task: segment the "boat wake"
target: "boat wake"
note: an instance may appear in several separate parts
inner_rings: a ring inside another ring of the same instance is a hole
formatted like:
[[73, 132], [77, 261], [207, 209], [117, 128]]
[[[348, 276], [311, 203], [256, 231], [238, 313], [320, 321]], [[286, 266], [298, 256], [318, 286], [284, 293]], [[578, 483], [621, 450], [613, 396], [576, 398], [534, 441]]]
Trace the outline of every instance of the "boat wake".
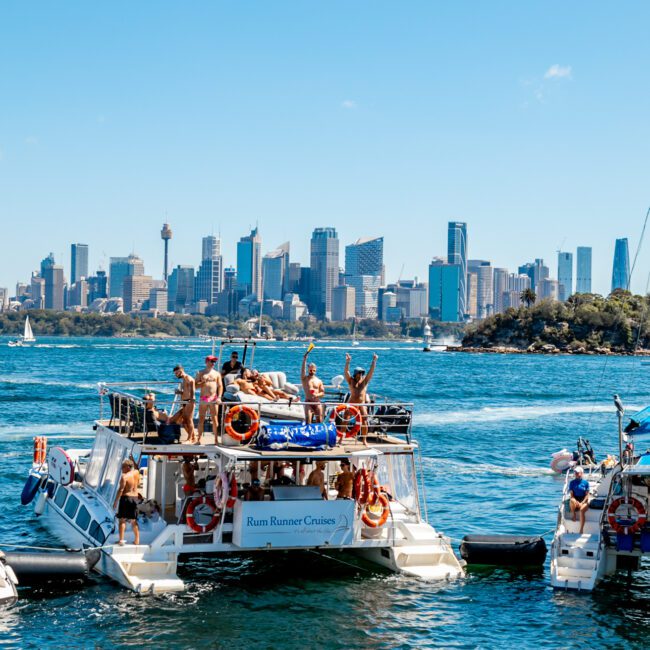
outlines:
[[32, 424], [28, 425], [10, 424], [6, 424], [0, 425], [0, 440], [1, 442], [30, 438], [37, 436], [45, 436], [51, 439], [86, 438], [94, 438], [94, 433], [90, 425], [86, 422], [78, 422], [67, 424]]
[[495, 475], [511, 477], [531, 477], [554, 476], [556, 475], [554, 471], [548, 467], [536, 466], [526, 466], [518, 465], [510, 467], [506, 466], [487, 463], [464, 462], [445, 458], [423, 458], [423, 464], [426, 469], [445, 474], [450, 473], [458, 475]]
[[529, 420], [567, 414], [572, 415], [599, 413], [615, 413], [614, 405], [594, 404], [584, 404], [569, 404], [499, 407], [486, 407], [474, 410], [452, 411], [433, 413], [419, 413], [414, 416], [414, 424], [419, 425], [439, 425], [496, 422], [512, 420]]
[[0, 377], [0, 384], [15, 385], [24, 385], [49, 386], [71, 388], [97, 391], [97, 385], [92, 383], [74, 382], [51, 380], [45, 379], [38, 376], [28, 377], [13, 376], [9, 377]]

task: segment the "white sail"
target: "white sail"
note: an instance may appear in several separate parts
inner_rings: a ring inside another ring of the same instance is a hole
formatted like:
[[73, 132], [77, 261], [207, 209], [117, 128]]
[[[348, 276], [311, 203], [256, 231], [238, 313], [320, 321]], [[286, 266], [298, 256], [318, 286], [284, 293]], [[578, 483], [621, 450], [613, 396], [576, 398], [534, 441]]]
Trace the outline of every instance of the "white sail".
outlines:
[[23, 337], [23, 341], [28, 342], [34, 342], [35, 340], [29, 320], [29, 316], [27, 316], [25, 322], [24, 332]]

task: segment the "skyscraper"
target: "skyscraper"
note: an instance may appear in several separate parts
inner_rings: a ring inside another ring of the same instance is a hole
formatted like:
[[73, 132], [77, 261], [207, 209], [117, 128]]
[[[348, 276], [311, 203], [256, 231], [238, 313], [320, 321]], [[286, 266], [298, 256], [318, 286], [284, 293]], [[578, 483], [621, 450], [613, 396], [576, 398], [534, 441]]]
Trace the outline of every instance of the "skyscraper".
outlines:
[[530, 279], [531, 283], [531, 287], [534, 291], [538, 291], [538, 286], [542, 280], [548, 279], [550, 274], [548, 267], [544, 265], [544, 260], [537, 257], [533, 263], [527, 263], [519, 267], [518, 270], [519, 274], [526, 274]]
[[345, 283], [355, 288], [356, 315], [362, 318], [378, 318], [378, 290], [384, 281], [383, 246], [383, 237], [360, 239], [345, 248]]
[[71, 244], [71, 283], [73, 284], [77, 282], [82, 278], [88, 278], [88, 244], [75, 243], [77, 244]]
[[214, 236], [202, 237], [202, 259], [201, 264], [197, 272], [194, 288], [195, 302], [204, 301], [209, 305], [217, 302], [217, 296], [222, 288], [222, 269], [221, 240]]
[[246, 294], [254, 294], [260, 298], [262, 291], [261, 237], [257, 227], [251, 231], [249, 236], [242, 237], [237, 244], [237, 272], [238, 288], [246, 292]]
[[447, 263], [451, 265], [460, 265], [460, 273], [457, 286], [459, 311], [463, 314], [462, 319], [467, 312], [467, 226], [465, 222], [448, 222], [448, 248]]
[[461, 294], [459, 287], [463, 281], [462, 275], [467, 275], [461, 264], [449, 264], [438, 258], [433, 260], [429, 267], [429, 310], [432, 318], [446, 322], [459, 322], [465, 319], [465, 301], [461, 299]]
[[493, 312], [498, 313], [503, 312], [505, 308], [504, 295], [508, 290], [508, 286], [509, 276], [508, 269], [504, 268], [494, 268], [493, 275]]
[[45, 268], [44, 276], [45, 284], [45, 309], [49, 309], [61, 311], [64, 309], [64, 283], [65, 285], [63, 266], [54, 264]]
[[561, 301], [566, 301], [573, 293], [573, 253], [558, 251], [558, 271], [559, 293], [558, 299]]
[[90, 305], [95, 299], [103, 299], [108, 297], [107, 288], [107, 279], [106, 272], [102, 270], [98, 270], [95, 276], [88, 277], [88, 301]]
[[493, 313], [494, 309], [493, 299], [494, 299], [493, 268], [490, 261], [482, 260], [469, 260], [467, 263], [467, 268], [471, 273], [475, 273], [477, 277], [477, 317], [481, 319], [485, 318]]
[[135, 275], [128, 275], [124, 277], [123, 284], [123, 308], [125, 313], [139, 310], [144, 302], [149, 298], [149, 294], [152, 287], [152, 277], [141, 274]]
[[310, 271], [310, 311], [320, 318], [330, 320], [332, 315], [332, 289], [338, 285], [339, 261], [339, 242], [336, 229], [331, 227], [317, 228], [313, 231], [311, 240]]
[[576, 274], [576, 293], [591, 293], [592, 259], [592, 247], [577, 247]]
[[45, 278], [45, 269], [49, 268], [55, 264], [54, 254], [50, 252], [48, 256], [41, 261], [40, 266], [40, 276]]
[[612, 284], [611, 288], [612, 292], [617, 289], [629, 289], [630, 268], [628, 244], [627, 238], [616, 239], [613, 265], [612, 280]]
[[355, 288], [345, 285], [336, 286], [332, 291], [332, 319], [335, 321], [344, 321], [355, 317]]
[[109, 297], [124, 297], [123, 291], [124, 281], [127, 276], [138, 275], [144, 275], [144, 263], [138, 256], [132, 254], [127, 257], [111, 257], [109, 264]]
[[174, 312], [181, 313], [189, 311], [194, 300], [194, 288], [195, 282], [194, 267], [190, 265], [177, 265], [169, 276], [168, 285], [168, 302], [167, 309]]
[[289, 242], [286, 242], [274, 250], [265, 255], [262, 261], [263, 295], [265, 299], [278, 300], [282, 300], [288, 289], [289, 279], [289, 270], [290, 246]]

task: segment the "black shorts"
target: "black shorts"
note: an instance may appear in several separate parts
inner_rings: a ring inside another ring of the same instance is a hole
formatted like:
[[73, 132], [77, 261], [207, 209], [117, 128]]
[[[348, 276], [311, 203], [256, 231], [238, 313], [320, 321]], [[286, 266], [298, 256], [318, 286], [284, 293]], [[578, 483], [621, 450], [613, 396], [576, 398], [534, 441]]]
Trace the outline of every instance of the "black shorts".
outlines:
[[137, 506], [139, 505], [139, 501], [137, 497], [127, 496], [121, 496], [118, 505], [117, 518], [122, 519], [133, 520], [137, 518]]

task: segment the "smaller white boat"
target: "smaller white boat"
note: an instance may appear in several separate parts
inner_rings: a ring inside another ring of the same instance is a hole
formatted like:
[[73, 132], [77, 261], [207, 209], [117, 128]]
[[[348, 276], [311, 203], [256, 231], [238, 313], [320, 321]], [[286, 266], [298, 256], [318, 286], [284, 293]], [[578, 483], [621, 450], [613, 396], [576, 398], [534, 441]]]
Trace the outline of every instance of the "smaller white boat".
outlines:
[[0, 605], [10, 605], [15, 603], [18, 598], [16, 586], [18, 583], [17, 577], [11, 567], [6, 563], [4, 553], [0, 550]]
[[29, 316], [27, 316], [25, 322], [24, 328], [24, 332], [21, 338], [8, 342], [9, 347], [23, 347], [25, 343], [32, 343], [36, 341], [29, 320]]

